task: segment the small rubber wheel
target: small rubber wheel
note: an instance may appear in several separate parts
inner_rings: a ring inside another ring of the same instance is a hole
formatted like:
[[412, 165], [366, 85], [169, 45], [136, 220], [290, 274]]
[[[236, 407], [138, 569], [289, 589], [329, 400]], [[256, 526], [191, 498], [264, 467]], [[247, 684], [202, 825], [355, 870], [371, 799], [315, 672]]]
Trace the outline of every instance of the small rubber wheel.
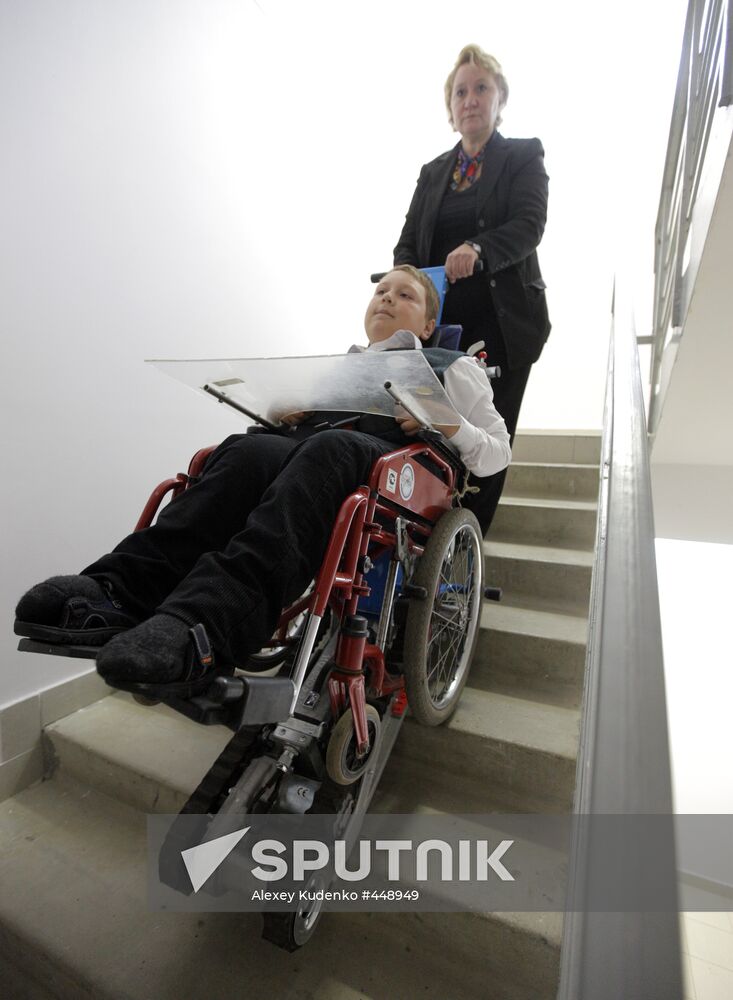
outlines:
[[265, 672], [281, 665], [285, 660], [290, 650], [290, 646], [280, 646], [282, 647], [264, 648], [256, 653], [250, 655], [244, 665], [244, 670], [251, 673], [260, 673]]
[[[302, 900], [294, 912], [267, 912], [263, 914], [263, 925], [262, 938], [287, 951], [292, 952], [305, 945], [314, 933], [322, 913], [323, 900]], [[324, 888], [322, 881], [317, 876], [313, 876], [306, 886], [306, 891], [310, 892]]]
[[443, 514], [430, 536], [412, 582], [427, 591], [427, 598], [410, 600], [405, 633], [403, 665], [409, 707], [416, 720], [423, 725], [436, 726], [447, 720], [455, 709], [466, 681], [478, 638], [483, 594], [483, 547], [480, 527], [472, 512], [458, 507]]
[[362, 775], [378, 743], [380, 730], [380, 715], [373, 705], [366, 705], [366, 717], [370, 748], [363, 758], [358, 757], [356, 751], [356, 737], [354, 729], [352, 710], [349, 708], [339, 719], [332, 731], [326, 752], [326, 769], [329, 776], [336, 784], [343, 786], [352, 784]]
[[133, 693], [132, 696], [134, 701], [143, 706], [152, 707], [162, 703], [160, 699], [153, 698], [137, 693]]
[[[291, 644], [273, 647], [266, 647], [250, 655], [244, 666], [245, 671], [256, 673], [264, 672], [279, 666], [283, 663], [294, 648]], [[302, 612], [290, 622], [286, 630], [287, 637], [292, 641], [301, 635], [307, 615]]]
[[[249, 673], [262, 673], [280, 666], [290, 659], [297, 657], [298, 645], [294, 640], [298, 640], [303, 636], [309, 615], [305, 611], [290, 622], [287, 629], [287, 638], [292, 641], [287, 645], [274, 647], [266, 647], [250, 655], [242, 668]], [[329, 609], [327, 609], [319, 628], [311, 656], [316, 657], [320, 652], [331, 634], [332, 626], [332, 617]]]

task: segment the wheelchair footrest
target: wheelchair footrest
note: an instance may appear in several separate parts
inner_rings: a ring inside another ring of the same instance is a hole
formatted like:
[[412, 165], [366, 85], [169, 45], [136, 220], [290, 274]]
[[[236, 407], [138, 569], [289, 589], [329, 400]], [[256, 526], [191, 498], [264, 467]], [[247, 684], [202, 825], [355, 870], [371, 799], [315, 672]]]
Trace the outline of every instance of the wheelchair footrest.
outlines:
[[231, 706], [233, 713], [235, 712], [240, 726], [260, 725], [281, 722], [289, 718], [295, 691], [294, 682], [289, 678], [277, 677], [234, 676], [216, 678], [207, 693], [208, 697], [219, 704]]
[[49, 655], [57, 655], [76, 658], [95, 659], [101, 647], [97, 646], [71, 645], [55, 644], [22, 637], [18, 643], [18, 651], [38, 653]]
[[282, 722], [289, 719], [295, 688], [291, 678], [269, 678], [242, 676], [221, 676], [214, 679], [205, 693], [186, 698], [178, 696], [159, 696], [164, 703], [188, 718], [205, 725], [224, 725], [236, 732], [243, 728]]

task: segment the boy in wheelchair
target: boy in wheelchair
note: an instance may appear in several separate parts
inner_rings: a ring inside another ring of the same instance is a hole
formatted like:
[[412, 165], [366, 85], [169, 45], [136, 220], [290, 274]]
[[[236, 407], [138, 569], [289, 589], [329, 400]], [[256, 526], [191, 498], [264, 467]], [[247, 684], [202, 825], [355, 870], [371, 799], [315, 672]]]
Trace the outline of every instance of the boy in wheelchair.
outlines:
[[[211, 454], [201, 477], [161, 512], [155, 524], [128, 536], [113, 550], [75, 576], [56, 576], [31, 588], [17, 603], [15, 633], [48, 643], [99, 647], [96, 669], [108, 683], [133, 689], [137, 683], [186, 698], [205, 689], [220, 666], [241, 664], [272, 637], [282, 609], [303, 593], [320, 564], [342, 502], [357, 487], [368, 482], [375, 460], [408, 442], [419, 428], [415, 420], [403, 412], [386, 428], [366, 433], [357, 429], [315, 429], [304, 414], [289, 419], [287, 433], [234, 434]], [[509, 434], [494, 405], [490, 383], [480, 365], [464, 355], [437, 350], [429, 360], [461, 418], [460, 427], [440, 427], [469, 471], [484, 477], [502, 470], [510, 461]], [[370, 351], [416, 349], [433, 334], [439, 299], [430, 278], [406, 264], [388, 273], [377, 286], [366, 312], [365, 327]]]

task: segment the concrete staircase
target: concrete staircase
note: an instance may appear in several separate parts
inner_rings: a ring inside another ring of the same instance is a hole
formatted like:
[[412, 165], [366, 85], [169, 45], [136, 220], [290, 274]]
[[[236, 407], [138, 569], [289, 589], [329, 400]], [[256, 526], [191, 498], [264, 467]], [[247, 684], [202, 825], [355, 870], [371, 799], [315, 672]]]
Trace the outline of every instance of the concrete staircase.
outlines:
[[[95, 998], [99, 1000], [193, 1000], [200, 997], [305, 1000], [490, 998], [494, 1000], [550, 1000], [556, 993], [562, 916], [557, 914], [326, 914], [312, 942], [291, 956], [261, 940], [257, 914], [169, 914], [147, 912], [145, 813], [177, 811], [228, 738], [228, 731], [198, 727], [163, 707], [143, 708], [119, 692], [45, 727], [44, 746], [47, 779], [0, 803], [0, 995], [8, 1000]], [[502, 604], [486, 604], [476, 660], [459, 708], [446, 726], [428, 730], [407, 719], [372, 805], [373, 811], [518, 812], [568, 812], [572, 803], [584, 661], [600, 443], [598, 435], [567, 432], [518, 435], [504, 497], [485, 549], [488, 581], [505, 589]]]

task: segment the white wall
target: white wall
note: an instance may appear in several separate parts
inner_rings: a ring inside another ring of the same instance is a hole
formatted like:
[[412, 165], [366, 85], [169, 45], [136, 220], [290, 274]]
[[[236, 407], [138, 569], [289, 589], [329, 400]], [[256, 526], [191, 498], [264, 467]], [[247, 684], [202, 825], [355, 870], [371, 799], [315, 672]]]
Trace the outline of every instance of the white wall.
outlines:
[[655, 528], [657, 537], [690, 541], [733, 544], [733, 465], [689, 465], [678, 463], [652, 463], [651, 470]]
[[706, 544], [675, 539], [657, 538], [656, 548], [663, 641], [675, 808], [677, 813], [733, 813], [733, 779], [731, 775], [731, 705], [733, 701], [733, 658], [730, 641], [730, 581], [733, 574], [733, 546], [724, 544]]
[[184, 467], [192, 450], [233, 430], [232, 418], [143, 366], [143, 357], [336, 352], [358, 337], [371, 271], [388, 265], [420, 164], [454, 143], [442, 106], [442, 81], [461, 45], [474, 39], [501, 57], [512, 88], [504, 133], [543, 137], [551, 181], [550, 221], [541, 251], [555, 331], [530, 384], [522, 417], [523, 426], [593, 427], [600, 424], [612, 275], [619, 246], [640, 280], [642, 312], [647, 306], [654, 220], [682, 29], [685, 0], [645, 5], [529, 2], [513, 7], [468, 1], [452, 16], [443, 3], [309, 3], [232, 0], [8, 0], [0, 4], [0, 306], [4, 366], [2, 514], [6, 537], [0, 598], [8, 623], [1, 640], [0, 704], [50, 683], [78, 665], [17, 654], [9, 625], [15, 598], [31, 584], [53, 572], [78, 570], [132, 526], [151, 483]]

